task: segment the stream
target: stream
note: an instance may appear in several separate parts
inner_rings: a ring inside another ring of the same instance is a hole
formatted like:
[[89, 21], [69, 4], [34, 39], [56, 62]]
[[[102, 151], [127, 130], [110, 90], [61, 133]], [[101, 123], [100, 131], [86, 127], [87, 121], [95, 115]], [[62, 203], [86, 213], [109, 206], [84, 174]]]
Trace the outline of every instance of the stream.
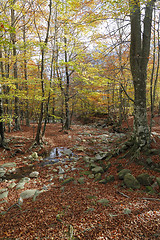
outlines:
[[69, 161], [73, 161], [78, 160], [78, 156], [71, 151], [71, 150], [64, 147], [55, 147], [57, 148], [53, 148], [50, 153], [48, 157], [44, 158], [43, 163], [41, 163], [42, 166], [50, 164], [54, 164], [58, 162], [65, 163], [63, 162]]

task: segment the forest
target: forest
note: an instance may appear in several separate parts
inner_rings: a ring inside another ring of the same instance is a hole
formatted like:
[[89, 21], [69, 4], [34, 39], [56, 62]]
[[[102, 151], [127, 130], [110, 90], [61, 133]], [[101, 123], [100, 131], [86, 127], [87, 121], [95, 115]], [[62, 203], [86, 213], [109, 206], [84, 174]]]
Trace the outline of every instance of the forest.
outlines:
[[159, 79], [160, 45], [160, 2], [155, 0], [33, 0], [1, 0], [0, 5], [0, 239], [62, 239], [66, 240], [91, 239], [147, 239], [160, 239], [160, 120], [160, 83]]

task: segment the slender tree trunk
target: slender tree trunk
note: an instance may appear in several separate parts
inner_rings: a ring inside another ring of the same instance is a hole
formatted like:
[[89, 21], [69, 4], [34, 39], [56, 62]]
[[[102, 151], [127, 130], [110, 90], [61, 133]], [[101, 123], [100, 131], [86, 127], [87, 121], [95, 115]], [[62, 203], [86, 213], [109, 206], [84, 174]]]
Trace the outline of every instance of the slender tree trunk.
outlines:
[[[15, 59], [14, 58], [13, 71], [13, 75], [16, 82], [18, 78], [17, 58], [16, 60], [17, 56], [16, 45], [16, 34], [14, 30], [12, 29], [11, 37], [11, 41], [13, 46], [13, 56]], [[15, 98], [15, 125], [14, 129], [16, 130], [20, 130], [20, 126], [19, 113], [19, 99], [16, 95]], [[14, 28], [15, 26], [15, 11], [13, 7], [12, 6], [11, 11], [11, 27]], [[18, 87], [18, 82], [15, 83], [16, 89], [16, 93], [17, 95]], [[17, 0], [13, 0], [13, 5], [14, 7], [14, 5], [16, 1]]]
[[[0, 146], [3, 146], [4, 142], [4, 133], [3, 118], [3, 108], [2, 101], [2, 97], [0, 96], [0, 135], [1, 137], [0, 142]], [[4, 78], [4, 68], [3, 63], [4, 62], [0, 61], [0, 69], [2, 78]], [[2, 48], [0, 44], [0, 59], [2, 59]], [[0, 94], [1, 96], [2, 94], [2, 87], [0, 83]]]
[[42, 46], [41, 51], [41, 83], [42, 95], [42, 99], [40, 109], [39, 121], [38, 122], [37, 131], [35, 140], [37, 144], [40, 144], [40, 136], [42, 124], [44, 108], [44, 97], [45, 93], [44, 86], [44, 82], [43, 78], [44, 72], [44, 58], [45, 50], [47, 46], [49, 36], [50, 24], [52, 8], [52, 0], [50, 0], [49, 9], [49, 15], [47, 23], [47, 29], [46, 36], [44, 42], [44, 46]]
[[[26, 47], [26, 30], [25, 23], [26, 25], [25, 20], [25, 15], [23, 15], [23, 35], [24, 51], [24, 74], [25, 84], [25, 88], [28, 96], [28, 87], [27, 83], [28, 77], [27, 71], [27, 67], [26, 52], [27, 54]], [[26, 107], [25, 116], [26, 122], [26, 126], [30, 126], [29, 117], [29, 103], [27, 98], [26, 103]]]
[[68, 68], [68, 64], [67, 66], [68, 60], [66, 47], [67, 45], [67, 41], [66, 37], [64, 37], [65, 51], [65, 68], [66, 80], [66, 84], [65, 99], [65, 121], [64, 128], [68, 130], [70, 127], [70, 118], [69, 103], [69, 92], [70, 78]]

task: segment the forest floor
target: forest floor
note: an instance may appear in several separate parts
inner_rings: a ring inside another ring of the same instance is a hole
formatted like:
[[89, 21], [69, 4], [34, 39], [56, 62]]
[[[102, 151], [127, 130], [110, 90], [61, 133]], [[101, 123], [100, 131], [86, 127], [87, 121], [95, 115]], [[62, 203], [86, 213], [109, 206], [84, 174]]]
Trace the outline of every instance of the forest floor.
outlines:
[[[119, 180], [117, 173], [118, 166], [129, 169], [135, 177], [142, 173], [147, 173], [155, 178], [160, 176], [160, 172], [154, 170], [130, 160], [122, 154], [113, 157], [109, 160], [111, 165], [107, 171], [101, 174], [101, 178], [112, 175], [114, 176], [114, 180], [105, 184], [96, 181], [87, 163], [86, 159], [93, 158], [98, 154], [110, 151], [119, 146], [122, 142], [126, 141], [129, 135], [127, 132], [128, 124], [132, 127], [132, 117], [128, 123], [124, 122], [120, 130], [118, 131], [122, 133], [116, 133], [111, 126], [102, 127], [103, 123], [103, 118], [99, 123], [87, 124], [89, 125], [74, 124], [69, 131], [61, 131], [61, 126], [59, 123], [47, 125], [43, 146], [32, 146], [35, 136], [35, 124], [30, 127], [22, 127], [22, 131], [5, 133], [5, 136], [8, 141], [9, 150], [0, 148], [0, 169], [6, 171], [0, 183], [0, 189], [1, 193], [6, 192], [8, 196], [0, 198], [0, 239], [63, 239], [84, 239], [88, 240], [111, 239], [116, 239], [120, 240], [125, 239], [144, 239], [149, 240], [156, 239], [160, 239], [160, 187], [154, 183], [154, 191], [147, 191], [145, 186], [142, 186], [138, 189], [133, 190], [125, 186], [122, 180]], [[156, 149], [160, 149], [160, 116], [154, 117], [152, 148]], [[49, 160], [50, 158], [45, 159], [53, 148], [57, 153], [64, 148], [70, 151], [70, 156], [66, 157], [64, 162], [63, 155], [58, 157], [60, 160], [53, 164]], [[21, 199], [20, 194], [28, 189], [34, 189], [42, 191], [36, 198], [27, 198], [23, 200], [23, 204], [18, 203]], [[160, 162], [160, 155], [155, 155], [145, 156], [143, 153], [140, 157], [139, 163], [145, 162], [146, 159], [156, 164]], [[37, 171], [39, 175], [28, 179], [22, 188], [17, 188], [17, 185], [23, 177], [29, 177], [31, 173]], [[31, 157], [32, 153], [37, 152], [39, 157]], [[12, 163], [9, 168], [5, 164]], [[101, 160], [106, 164], [105, 160]], [[68, 182], [64, 182], [67, 178]]]

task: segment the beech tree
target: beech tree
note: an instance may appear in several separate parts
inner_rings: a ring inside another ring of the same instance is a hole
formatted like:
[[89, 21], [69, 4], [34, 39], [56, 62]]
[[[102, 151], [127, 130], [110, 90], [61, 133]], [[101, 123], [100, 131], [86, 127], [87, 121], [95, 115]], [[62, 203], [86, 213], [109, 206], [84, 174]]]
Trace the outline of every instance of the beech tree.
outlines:
[[149, 130], [147, 120], [146, 96], [146, 89], [147, 71], [147, 67], [149, 58], [150, 48], [151, 34], [152, 18], [153, 8], [156, 1], [154, 0], [148, 0], [145, 6], [145, 14], [142, 27], [141, 20], [141, 4], [142, 2], [138, 0], [130, 0], [130, 9], [131, 31], [130, 57], [130, 64], [133, 81], [134, 87], [134, 136], [135, 142], [134, 142], [137, 147], [141, 149], [145, 146], [149, 146], [150, 141]]

